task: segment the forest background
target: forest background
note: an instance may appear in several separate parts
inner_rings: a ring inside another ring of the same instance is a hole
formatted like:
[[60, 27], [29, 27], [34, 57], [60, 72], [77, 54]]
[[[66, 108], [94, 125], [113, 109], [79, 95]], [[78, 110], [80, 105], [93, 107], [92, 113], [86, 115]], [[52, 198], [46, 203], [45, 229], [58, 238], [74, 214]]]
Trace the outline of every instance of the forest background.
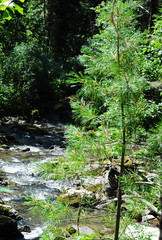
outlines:
[[[80, 173], [87, 175], [92, 174], [83, 170], [87, 161], [97, 161], [101, 164], [104, 159], [115, 159], [120, 157], [121, 161], [118, 195], [117, 217], [120, 217], [121, 197], [123, 190], [127, 195], [132, 195], [132, 190], [149, 202], [159, 210], [161, 161], [161, 134], [162, 130], [161, 119], [161, 58], [162, 54], [161, 47], [161, 27], [162, 23], [161, 14], [161, 1], [156, 0], [138, 1], [91, 1], [87, 0], [75, 1], [58, 1], [45, 0], [41, 1], [14, 1], [18, 7], [13, 15], [13, 7], [4, 8], [5, 0], [1, 3], [0, 46], [0, 118], [11, 115], [24, 116], [30, 119], [34, 117], [42, 117], [52, 112], [72, 109], [72, 116], [75, 123], [69, 127], [66, 135], [68, 144], [67, 149], [67, 156], [65, 162], [61, 162], [60, 166], [51, 170], [55, 179], [67, 177], [77, 173], [79, 178]], [[140, 180], [138, 171], [124, 175], [124, 160], [128, 156], [141, 162], [140, 167], [158, 175], [151, 186], [143, 183], [142, 187], [137, 184]], [[139, 204], [138, 211], [142, 211], [141, 201], [134, 201]], [[116, 229], [119, 228], [119, 221], [116, 219]], [[118, 230], [114, 238], [118, 240]]]

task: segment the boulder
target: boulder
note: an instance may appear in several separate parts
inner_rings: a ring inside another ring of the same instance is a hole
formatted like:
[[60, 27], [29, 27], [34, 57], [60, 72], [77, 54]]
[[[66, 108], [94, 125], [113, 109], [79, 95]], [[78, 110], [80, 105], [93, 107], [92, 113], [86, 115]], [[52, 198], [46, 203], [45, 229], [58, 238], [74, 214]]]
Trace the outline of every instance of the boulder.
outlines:
[[0, 215], [3, 215], [11, 218], [15, 220], [17, 220], [17, 221], [22, 219], [22, 216], [13, 208], [9, 206], [2, 203], [0, 203]]
[[86, 206], [95, 206], [99, 204], [97, 203], [104, 203], [107, 201], [107, 197], [105, 194], [106, 191], [105, 186], [101, 180], [102, 180], [102, 178], [100, 179], [95, 179], [92, 181], [88, 183], [86, 183], [86, 180], [81, 186], [74, 188], [69, 188], [63, 191], [63, 193], [56, 199], [61, 202], [76, 206], [79, 206], [80, 204]]
[[117, 167], [111, 167], [110, 169], [105, 171], [104, 174], [105, 179], [108, 181], [108, 185], [106, 190], [109, 197], [115, 197], [117, 193], [118, 186], [118, 182], [119, 170]]
[[[95, 232], [91, 227], [87, 226], [79, 226], [79, 234], [82, 235], [91, 235], [95, 234]], [[77, 232], [78, 230], [78, 226], [77, 225], [73, 225], [72, 228], [76, 230]]]
[[75, 234], [77, 230], [73, 227], [72, 226], [67, 228], [66, 227], [66, 231], [71, 235]]
[[30, 227], [27, 225], [23, 225], [25, 226], [21, 226], [19, 229], [20, 232], [25, 232], [30, 233], [31, 231]]
[[62, 194], [57, 198], [57, 201], [62, 201], [60, 202], [66, 203], [72, 205], [78, 206], [81, 202], [83, 202], [84, 199], [92, 199], [90, 200], [94, 199], [94, 194], [91, 194], [93, 193], [84, 189], [73, 188], [69, 188], [69, 189], [64, 190]]
[[23, 238], [23, 234], [21, 234], [19, 230], [17, 228], [17, 221], [16, 221], [9, 217], [1, 215], [0, 218], [0, 239], [12, 240], [16, 240], [16, 238]]
[[83, 179], [77, 184], [73, 183], [76, 185], [80, 185], [79, 186], [75, 188], [76, 187], [69, 188], [64, 190], [61, 195], [57, 198], [57, 200], [71, 205], [78, 206], [81, 204], [81, 205], [96, 206], [99, 204], [107, 202], [108, 198], [107, 199], [107, 194], [106, 190], [108, 185], [108, 181], [102, 176], [92, 178], [88, 177], [84, 179]]

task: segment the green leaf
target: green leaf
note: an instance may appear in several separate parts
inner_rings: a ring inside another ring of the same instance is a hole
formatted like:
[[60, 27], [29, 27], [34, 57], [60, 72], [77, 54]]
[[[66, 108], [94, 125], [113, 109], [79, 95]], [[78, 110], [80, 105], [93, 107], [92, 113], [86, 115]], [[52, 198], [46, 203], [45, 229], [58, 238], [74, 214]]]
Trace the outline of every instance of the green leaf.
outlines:
[[23, 8], [16, 4], [13, 5], [15, 5], [15, 9], [21, 14], [23, 14]]
[[24, 2], [26, 0], [19, 0], [20, 2]]
[[12, 6], [8, 6], [8, 8], [11, 12], [15, 13], [15, 11], [13, 7]]
[[3, 18], [9, 20], [12, 18], [12, 17], [11, 13], [7, 10], [5, 10], [3, 14]]
[[32, 35], [32, 31], [28, 30], [27, 29], [26, 33], [28, 36]]
[[0, 11], [4, 11], [7, 7], [3, 5], [0, 6]]
[[[1, 2], [2, 4], [8, 1], [9, 0], [2, 0]], [[11, 2], [10, 0], [9, 3]]]

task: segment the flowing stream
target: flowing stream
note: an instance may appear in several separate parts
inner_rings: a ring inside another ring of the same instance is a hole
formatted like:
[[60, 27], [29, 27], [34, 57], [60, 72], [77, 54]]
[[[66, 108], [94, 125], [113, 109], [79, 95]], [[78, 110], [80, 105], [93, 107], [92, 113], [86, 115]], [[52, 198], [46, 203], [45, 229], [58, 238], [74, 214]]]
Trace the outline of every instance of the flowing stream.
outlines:
[[15, 209], [22, 215], [24, 220], [20, 220], [19, 225], [24, 224], [29, 225], [31, 229], [30, 233], [23, 233], [26, 239], [38, 239], [46, 225], [45, 221], [39, 216], [33, 216], [30, 212], [28, 207], [24, 205], [23, 197], [28, 196], [35, 195], [37, 199], [45, 199], [47, 197], [54, 201], [56, 198], [64, 188], [71, 185], [68, 181], [66, 182], [50, 180], [44, 180], [39, 176], [37, 168], [40, 164], [59, 157], [63, 157], [65, 153], [64, 152], [65, 140], [64, 138], [65, 124], [53, 124], [46, 122], [39, 124], [32, 125], [22, 121], [12, 124], [11, 125], [11, 120], [1, 126], [1, 131], [6, 132], [12, 141], [9, 149], [0, 149], [0, 179], [4, 179], [8, 183], [7, 187], [14, 192], [11, 193], [1, 193], [1, 197], [5, 202], [7, 204], [11, 206]]
[[[52, 201], [54, 201], [64, 188], [72, 186], [72, 183], [68, 181], [45, 180], [40, 177], [38, 171], [38, 166], [42, 163], [65, 156], [65, 149], [66, 143], [64, 135], [66, 124], [60, 123], [55, 124], [47, 121], [28, 123], [24, 120], [12, 118], [7, 118], [0, 126], [0, 136], [8, 139], [7, 145], [0, 147], [0, 184], [7, 183], [3, 185], [1, 185], [13, 191], [12, 193], [2, 192], [0, 198], [7, 204], [16, 209], [23, 218], [23, 219], [18, 222], [19, 226], [28, 225], [32, 231], [28, 233], [23, 231], [23, 234], [26, 240], [38, 240], [42, 234], [47, 225], [46, 220], [42, 218], [41, 213], [35, 216], [29, 211], [31, 207], [24, 205], [25, 201], [23, 197], [33, 195], [42, 200], [48, 198]], [[94, 217], [90, 223], [94, 225], [98, 225], [102, 226], [98, 213], [93, 211], [92, 215], [96, 214], [96, 220]], [[100, 216], [105, 214], [100, 211]], [[155, 233], [158, 237], [159, 232]], [[158, 240], [155, 236], [153, 239]]]

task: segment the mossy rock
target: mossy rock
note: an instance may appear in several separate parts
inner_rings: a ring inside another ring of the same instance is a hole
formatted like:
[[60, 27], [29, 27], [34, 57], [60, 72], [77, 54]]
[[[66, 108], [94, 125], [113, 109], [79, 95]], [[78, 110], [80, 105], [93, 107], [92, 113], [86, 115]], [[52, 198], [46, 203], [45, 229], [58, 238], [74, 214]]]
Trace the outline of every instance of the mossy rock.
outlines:
[[72, 194], [67, 194], [67, 193], [65, 190], [61, 195], [57, 197], [57, 201], [59, 201], [63, 203], [67, 203], [71, 205], [75, 205], [80, 203], [82, 199], [81, 195], [80, 195], [76, 192], [75, 192]]
[[71, 235], [75, 234], [76, 233], [76, 229], [75, 228], [71, 226], [71, 227], [66, 228], [66, 231]]
[[22, 216], [13, 208], [9, 206], [2, 203], [1, 205], [0, 203], [0, 215], [2, 215], [10, 217], [13, 219], [17, 220], [21, 220], [22, 218]]
[[84, 205], [90, 204], [91, 200], [94, 202], [95, 197], [93, 192], [87, 191], [87, 190], [83, 188], [79, 188], [80, 187], [76, 188], [72, 188], [65, 190], [59, 197], [58, 195], [57, 201], [59, 201], [63, 203], [68, 203], [66, 204], [77, 206], [81, 203]]
[[[88, 226], [84, 225], [80, 225], [79, 228], [79, 234], [82, 235], [91, 235], [91, 236], [95, 234], [95, 233], [94, 229]], [[76, 231], [74, 235], [73, 236], [73, 237], [78, 236], [78, 226], [77, 225], [73, 225], [72, 228], [74, 228]]]
[[88, 191], [92, 192], [96, 192], [97, 188], [95, 185], [91, 184], [83, 184], [82, 187]]
[[97, 184], [95, 185], [97, 189], [97, 193], [101, 193], [103, 189], [104, 187], [105, 189], [105, 185], [101, 184]]
[[95, 193], [101, 193], [104, 186], [103, 184], [83, 184], [82, 187], [88, 191]]
[[9, 205], [4, 205], [2, 204], [4, 203], [0, 204], [0, 215], [6, 215], [7, 216], [8, 215], [8, 211], [11, 210], [11, 207], [7, 206]]

